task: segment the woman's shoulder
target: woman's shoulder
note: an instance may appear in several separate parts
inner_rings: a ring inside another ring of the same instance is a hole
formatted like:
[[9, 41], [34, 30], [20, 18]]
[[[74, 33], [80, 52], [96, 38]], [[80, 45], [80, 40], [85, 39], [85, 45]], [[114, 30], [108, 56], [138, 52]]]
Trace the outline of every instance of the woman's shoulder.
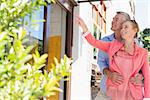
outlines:
[[148, 50], [145, 48], [141, 47], [141, 48], [143, 51], [143, 52], [148, 54]]
[[113, 40], [110, 44], [110, 49], [114, 49], [117, 50], [121, 48], [122, 47], [124, 43], [121, 42], [121, 41], [114, 39], [116, 40]]
[[138, 46], [139, 51], [147, 54], [148, 52], [149, 51], [145, 48]]

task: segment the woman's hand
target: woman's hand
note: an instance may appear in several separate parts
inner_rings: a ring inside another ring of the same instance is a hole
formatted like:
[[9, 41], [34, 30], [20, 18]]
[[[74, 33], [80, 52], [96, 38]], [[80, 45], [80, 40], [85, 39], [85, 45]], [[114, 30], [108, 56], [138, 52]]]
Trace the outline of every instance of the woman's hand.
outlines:
[[76, 16], [76, 23], [82, 28], [84, 33], [85, 33], [89, 30], [88, 29], [84, 21], [78, 16]]

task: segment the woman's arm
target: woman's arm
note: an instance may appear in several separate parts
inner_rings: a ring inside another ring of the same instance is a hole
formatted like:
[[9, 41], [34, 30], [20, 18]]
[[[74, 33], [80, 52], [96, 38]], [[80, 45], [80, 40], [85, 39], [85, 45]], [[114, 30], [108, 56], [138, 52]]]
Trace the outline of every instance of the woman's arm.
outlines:
[[[111, 42], [107, 42], [100, 40], [95, 39], [91, 34], [90, 32], [86, 32], [84, 35], [84, 36], [88, 42], [88, 43], [97, 48], [98, 48], [103, 51], [107, 53], [108, 53], [108, 52], [110, 45]], [[86, 34], [86, 35], [85, 36], [85, 34]]]
[[76, 22], [82, 29], [84, 34], [83, 34], [89, 43], [93, 46], [95, 46], [95, 47], [100, 49], [104, 51], [104, 52], [108, 52], [109, 46], [111, 44], [100, 40], [96, 40], [91, 34], [92, 33], [88, 32], [88, 30], [87, 26], [83, 20], [78, 16], [76, 16]]
[[144, 98], [150, 98], [150, 68], [148, 58], [148, 50], [147, 53], [146, 52], [144, 59], [145, 57], [144, 62], [144, 66], [142, 67], [142, 71], [144, 78]]

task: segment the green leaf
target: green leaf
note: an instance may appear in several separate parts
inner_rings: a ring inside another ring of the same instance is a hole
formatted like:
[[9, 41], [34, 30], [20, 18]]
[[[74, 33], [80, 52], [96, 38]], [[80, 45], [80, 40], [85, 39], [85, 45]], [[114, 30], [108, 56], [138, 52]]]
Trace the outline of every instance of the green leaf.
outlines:
[[8, 55], [8, 60], [10, 60], [10, 62], [15, 62], [16, 60], [17, 59], [15, 54], [13, 53]]
[[25, 29], [21, 27], [20, 29], [19, 27], [18, 39], [21, 40], [26, 36], [26, 30]]
[[30, 45], [32, 46], [28, 46], [25, 50], [25, 54], [26, 52], [27, 54], [31, 52], [32, 49], [33, 51], [34, 46]]

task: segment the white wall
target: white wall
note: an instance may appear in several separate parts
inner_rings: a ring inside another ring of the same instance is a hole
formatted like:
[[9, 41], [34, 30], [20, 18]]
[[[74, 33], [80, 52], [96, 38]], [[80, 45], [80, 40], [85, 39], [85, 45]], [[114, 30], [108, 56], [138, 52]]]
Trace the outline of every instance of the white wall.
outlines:
[[[82, 41], [83, 43], [81, 36], [82, 31], [76, 23], [75, 25], [75, 16], [74, 17], [74, 23], [73, 27], [74, 25], [73, 30], [73, 48], [72, 53], [73, 51], [72, 58], [73, 56], [74, 60], [77, 60], [82, 54], [81, 50], [82, 52]], [[83, 19], [87, 25], [90, 31], [92, 31], [92, 23], [91, 25], [92, 21], [91, 19], [90, 19], [92, 15], [91, 16], [92, 10], [92, 8], [90, 4], [88, 3], [82, 3], [84, 4], [80, 4], [80, 8], [79, 6], [75, 7], [74, 11], [74, 15], [78, 15], [82, 18], [83, 18]]]
[[[74, 62], [72, 66], [71, 86], [71, 100], [91, 100], [91, 89], [90, 85], [91, 77], [91, 65], [92, 51], [91, 46], [82, 38], [81, 33], [82, 35], [82, 30], [75, 24], [74, 23], [74, 27], [73, 46], [73, 56]], [[91, 5], [88, 3], [83, 3], [85, 4], [80, 4], [80, 7], [76, 7], [75, 9], [75, 13], [76, 15], [80, 15], [80, 17], [84, 19], [84, 20], [88, 26], [91, 32], [91, 24], [92, 26], [90, 19], [89, 19], [91, 15], [92, 9]]]
[[[81, 44], [80, 43], [81, 39], [79, 31], [79, 27], [78, 27], [76, 23], [75, 25], [75, 15], [74, 17], [74, 21], [73, 24], [74, 22], [73, 27], [73, 43], [72, 52], [72, 56], [74, 61], [78, 59], [80, 57], [81, 49]], [[74, 10], [74, 14], [79, 15], [79, 7], [75, 7]]]

